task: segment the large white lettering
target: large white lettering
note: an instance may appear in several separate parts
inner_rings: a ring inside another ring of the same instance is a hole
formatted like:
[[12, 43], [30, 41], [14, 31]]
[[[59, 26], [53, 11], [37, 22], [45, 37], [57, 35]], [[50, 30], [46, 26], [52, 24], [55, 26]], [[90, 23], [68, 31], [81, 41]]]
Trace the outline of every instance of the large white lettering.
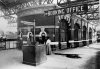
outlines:
[[[69, 7], [63, 8], [52, 10], [51, 9], [49, 13], [48, 11], [49, 15], [47, 16], [54, 15], [61, 15], [65, 14], [76, 13], [83, 12], [84, 10], [83, 11], [83, 6], [76, 6], [74, 7]], [[52, 13], [53, 14], [50, 13], [51, 11]]]

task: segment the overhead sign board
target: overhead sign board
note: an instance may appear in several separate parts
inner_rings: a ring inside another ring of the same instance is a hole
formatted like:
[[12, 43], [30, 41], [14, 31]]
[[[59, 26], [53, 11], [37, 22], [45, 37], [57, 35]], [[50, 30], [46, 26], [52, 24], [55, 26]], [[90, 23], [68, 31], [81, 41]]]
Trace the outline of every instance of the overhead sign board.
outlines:
[[[49, 16], [56, 15], [61, 15], [75, 13], [79, 13], [77, 14], [82, 13], [86, 12], [83, 10], [83, 3], [82, 5], [78, 5], [74, 6], [76, 5], [72, 6], [64, 7], [65, 8], [54, 9], [46, 11], [45, 10], [45, 15]], [[96, 4], [99, 4], [99, 2], [90, 2], [92, 3], [88, 3], [88, 11], [91, 12], [93, 11], [93, 6], [90, 10], [89, 6]]]
[[83, 6], [78, 6], [74, 7], [69, 7], [56, 9], [47, 11], [45, 11], [45, 15], [49, 16], [54, 15], [60, 15], [73, 13], [83, 12], [84, 10], [83, 11]]

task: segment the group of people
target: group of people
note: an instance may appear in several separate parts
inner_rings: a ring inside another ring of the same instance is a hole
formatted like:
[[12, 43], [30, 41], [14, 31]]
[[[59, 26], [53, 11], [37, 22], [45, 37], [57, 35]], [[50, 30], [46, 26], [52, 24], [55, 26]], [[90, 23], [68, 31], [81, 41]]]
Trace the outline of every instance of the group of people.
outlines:
[[[51, 54], [51, 47], [50, 43], [51, 43], [50, 37], [47, 36], [45, 32], [41, 32], [43, 33], [40, 33], [40, 36], [36, 38], [36, 42], [39, 44], [45, 44], [46, 48], [46, 54], [49, 55]], [[30, 32], [29, 32], [27, 37], [28, 37], [27, 41], [28, 39], [28, 44], [32, 44], [30, 43], [34, 42], [32, 33]]]
[[50, 55], [52, 51], [51, 52], [51, 47], [50, 43], [51, 43], [50, 37], [47, 36], [47, 38], [44, 33], [40, 36], [42, 37], [39, 37], [39, 44], [45, 44], [46, 48], [46, 54], [49, 55]]
[[[27, 43], [28, 45], [32, 45], [33, 44], [34, 46], [34, 42], [36, 44], [45, 44], [46, 48], [46, 54], [49, 55], [51, 54], [51, 47], [50, 43], [51, 43], [50, 37], [48, 37], [46, 31], [45, 33], [44, 28], [41, 28], [41, 31], [38, 37], [34, 37], [32, 30], [31, 32], [30, 30], [27, 34]], [[22, 39], [22, 33], [21, 31], [19, 36], [21, 41], [24, 41]], [[20, 42], [22, 43], [24, 42]], [[21, 44], [21, 45], [22, 45], [23, 44]]]
[[39, 43], [41, 44], [45, 44], [46, 48], [46, 54], [49, 55], [50, 55], [52, 51], [51, 52], [51, 47], [50, 43], [51, 43], [50, 37], [48, 37], [46, 32], [43, 30], [45, 30], [42, 26], [41, 31], [39, 35], [40, 36], [39, 39]]

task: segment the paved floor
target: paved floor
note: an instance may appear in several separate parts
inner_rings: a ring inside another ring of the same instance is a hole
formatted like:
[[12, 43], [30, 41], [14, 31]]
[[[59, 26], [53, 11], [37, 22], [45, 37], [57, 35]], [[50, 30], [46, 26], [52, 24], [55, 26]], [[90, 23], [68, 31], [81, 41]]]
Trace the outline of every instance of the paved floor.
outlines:
[[70, 49], [59, 51], [55, 51], [54, 53], [70, 54], [77, 54], [82, 58], [73, 58], [67, 57], [63, 55], [54, 55], [56, 54], [48, 55], [47, 57], [47, 61], [42, 64], [35, 67], [35, 66], [28, 65], [24, 64], [22, 64], [22, 60], [23, 54], [22, 56], [22, 51], [16, 50], [17, 49], [8, 50], [4, 50], [0, 51], [0, 69], [97, 69], [96, 66], [100, 64], [97, 64], [96, 58], [97, 56], [97, 52], [99, 52], [100, 50], [99, 51], [100, 47], [99, 48], [100, 44], [100, 43], [96, 43], [94, 44], [93, 44], [88, 47], [87, 46], [83, 47]]

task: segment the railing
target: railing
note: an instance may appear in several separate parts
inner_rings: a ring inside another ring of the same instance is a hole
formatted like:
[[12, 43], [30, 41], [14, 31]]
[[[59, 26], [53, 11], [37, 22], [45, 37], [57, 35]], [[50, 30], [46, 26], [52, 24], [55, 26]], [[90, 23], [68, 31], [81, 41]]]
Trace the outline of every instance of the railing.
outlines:
[[0, 50], [13, 49], [17, 48], [17, 40], [13, 39], [7, 39], [5, 40], [0, 40]]

